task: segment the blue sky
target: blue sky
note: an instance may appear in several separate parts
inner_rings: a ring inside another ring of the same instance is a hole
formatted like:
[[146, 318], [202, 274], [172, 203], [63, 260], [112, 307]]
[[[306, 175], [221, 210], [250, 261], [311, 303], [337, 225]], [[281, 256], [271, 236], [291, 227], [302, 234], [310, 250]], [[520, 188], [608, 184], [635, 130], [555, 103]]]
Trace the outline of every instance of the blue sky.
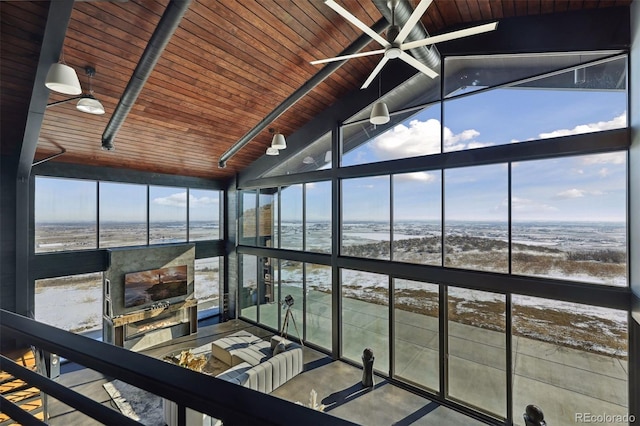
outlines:
[[[96, 221], [96, 210], [97, 186], [95, 181], [37, 177], [36, 182], [36, 203], [35, 207], [36, 221], [50, 222]], [[100, 220], [122, 222], [146, 222], [146, 199], [147, 187], [143, 185], [112, 183], [104, 183], [100, 184]], [[186, 188], [150, 186], [150, 216], [152, 221], [186, 221], [186, 201], [187, 197]], [[217, 219], [219, 210], [219, 192], [215, 191], [191, 189], [189, 193], [191, 214], [190, 221], [197, 221]]]
[[[445, 121], [444, 130], [445, 151], [462, 150], [626, 127], [626, 96], [624, 92], [559, 91], [506, 88], [494, 90], [449, 101], [444, 104]], [[624, 221], [626, 208], [626, 153], [604, 154], [514, 163], [512, 175], [512, 213], [514, 221]], [[506, 164], [448, 169], [445, 173], [445, 216], [447, 220], [479, 220], [506, 221], [508, 212], [508, 169]], [[345, 155], [343, 165], [359, 164], [440, 152], [441, 127], [439, 105], [421, 112]], [[440, 220], [440, 205], [441, 177], [439, 171], [418, 173], [404, 176], [400, 191], [395, 183], [394, 198], [398, 201], [394, 212], [395, 220]], [[382, 210], [388, 210], [381, 198], [389, 197], [389, 177], [347, 180], [342, 183], [346, 200], [344, 220], [381, 220]]]
[[[468, 149], [625, 127], [627, 101], [625, 92], [559, 91], [505, 88], [447, 101], [444, 105], [445, 118], [444, 131], [445, 151]], [[513, 164], [512, 208], [514, 221], [624, 221], [626, 208], [626, 153], [604, 154], [517, 163]], [[446, 220], [507, 220], [507, 184], [508, 170], [505, 164], [446, 170], [444, 175]], [[440, 149], [441, 130], [439, 105], [422, 111], [344, 156], [343, 165], [349, 165], [437, 153]], [[48, 222], [92, 220], [95, 216], [96, 182], [65, 179], [37, 178], [36, 183], [36, 215], [39, 220]], [[419, 172], [395, 177], [395, 220], [440, 220], [441, 172]], [[344, 220], [388, 220], [390, 181], [388, 176], [343, 180]], [[107, 184], [101, 188], [101, 217], [122, 221], [143, 221], [146, 215], [145, 185]], [[151, 187], [151, 219], [159, 221], [186, 220], [186, 192], [184, 188]], [[307, 220], [330, 220], [330, 183], [307, 184]], [[218, 214], [219, 201], [214, 191], [191, 190], [191, 220], [205, 220]], [[300, 185], [282, 191], [283, 220], [300, 219], [302, 209], [302, 193]]]

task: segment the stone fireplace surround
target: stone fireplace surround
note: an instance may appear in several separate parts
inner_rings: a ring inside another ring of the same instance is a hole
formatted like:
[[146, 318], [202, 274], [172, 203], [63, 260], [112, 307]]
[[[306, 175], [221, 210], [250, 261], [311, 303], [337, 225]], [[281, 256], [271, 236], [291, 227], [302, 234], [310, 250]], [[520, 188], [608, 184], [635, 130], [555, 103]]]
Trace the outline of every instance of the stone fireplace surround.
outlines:
[[[103, 341], [138, 351], [197, 331], [197, 301], [194, 297], [194, 276], [195, 244], [175, 244], [158, 247], [141, 247], [109, 249], [109, 266], [103, 277]], [[157, 302], [151, 305], [126, 308], [124, 302], [124, 276], [128, 273], [181, 265], [187, 265], [187, 294]]]

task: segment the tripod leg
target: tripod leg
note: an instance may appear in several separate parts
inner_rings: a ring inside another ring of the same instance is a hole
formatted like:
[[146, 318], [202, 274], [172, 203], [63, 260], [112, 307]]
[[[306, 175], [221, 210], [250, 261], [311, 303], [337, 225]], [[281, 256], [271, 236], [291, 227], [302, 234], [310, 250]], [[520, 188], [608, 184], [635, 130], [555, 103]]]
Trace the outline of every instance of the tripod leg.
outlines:
[[304, 346], [302, 337], [299, 332], [295, 319], [295, 318], [291, 312], [291, 317], [293, 321], [294, 327], [295, 329], [301, 344]]

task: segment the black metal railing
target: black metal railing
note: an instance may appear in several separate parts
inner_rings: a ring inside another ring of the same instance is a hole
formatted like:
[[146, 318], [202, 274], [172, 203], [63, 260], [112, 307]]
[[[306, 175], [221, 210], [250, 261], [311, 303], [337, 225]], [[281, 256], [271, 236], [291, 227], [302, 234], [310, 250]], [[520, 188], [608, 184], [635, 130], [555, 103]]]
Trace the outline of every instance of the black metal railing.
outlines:
[[[299, 424], [317, 424], [354, 425], [351, 422], [281, 399], [153, 358], [65, 331], [7, 311], [0, 309], [0, 335], [15, 339], [26, 346], [34, 346], [42, 350], [53, 353], [91, 369], [120, 380], [174, 402], [183, 410], [189, 408], [221, 420], [225, 426], [253, 424], [270, 425]], [[50, 379], [17, 365], [3, 356], [0, 363], [2, 369], [25, 381], [38, 387], [45, 393], [105, 424], [140, 424], [116, 411], [84, 396]], [[179, 417], [179, 423], [184, 423], [184, 414]], [[35, 418], [33, 424], [38, 422]]]

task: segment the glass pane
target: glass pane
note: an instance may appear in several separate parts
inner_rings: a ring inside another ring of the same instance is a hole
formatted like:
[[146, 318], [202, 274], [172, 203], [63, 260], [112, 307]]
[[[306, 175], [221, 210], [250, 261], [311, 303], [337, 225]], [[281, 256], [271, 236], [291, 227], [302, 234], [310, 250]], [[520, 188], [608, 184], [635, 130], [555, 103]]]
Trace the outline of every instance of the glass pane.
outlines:
[[252, 255], [240, 254], [240, 262], [241, 286], [238, 298], [239, 298], [240, 316], [244, 317], [257, 322], [258, 287], [257, 284], [257, 270], [258, 264], [256, 256]]
[[171, 243], [186, 241], [187, 235], [187, 217], [186, 188], [149, 186], [150, 209], [149, 214], [149, 234], [150, 244]]
[[302, 184], [298, 184], [281, 188], [281, 243], [281, 248], [293, 250], [303, 250], [303, 205]]
[[[542, 408], [546, 422], [550, 425], [585, 423], [628, 424], [626, 420], [615, 421], [617, 415], [621, 419], [628, 418], [628, 312], [605, 308], [524, 296], [512, 296], [513, 322], [513, 363], [514, 367], [513, 394], [514, 424], [525, 426], [522, 415], [527, 404], [534, 404]], [[612, 421], [589, 422], [577, 416], [588, 414], [611, 416]]]
[[342, 352], [344, 357], [361, 364], [364, 348], [371, 348], [375, 357], [374, 368], [388, 375], [389, 365], [389, 278], [385, 275], [359, 271], [342, 269], [341, 274], [342, 300]]
[[503, 164], [471, 167], [445, 170], [445, 266], [469, 269], [499, 272], [508, 272], [508, 209], [506, 203], [508, 195], [507, 167]]
[[439, 391], [439, 289], [438, 285], [402, 279], [394, 279], [394, 307], [395, 311], [394, 332], [395, 376], [401, 379], [435, 391]]
[[267, 247], [272, 247], [276, 246], [274, 239], [275, 232], [274, 231], [277, 227], [277, 216], [274, 216], [274, 207], [277, 202], [277, 189], [261, 189], [259, 193], [259, 211], [260, 213], [258, 217], [259, 225], [259, 231], [258, 246]]
[[306, 235], [306, 251], [325, 253], [331, 253], [332, 233], [332, 199], [331, 194], [332, 188], [330, 180], [325, 182], [305, 183], [306, 199], [306, 225], [305, 229]]
[[256, 245], [256, 199], [257, 195], [255, 191], [242, 191], [240, 196], [241, 202], [239, 224], [240, 244], [254, 246]]
[[[263, 174], [264, 177], [279, 176], [331, 168], [331, 163], [332, 159], [331, 152], [331, 132], [328, 132], [314, 142], [308, 145], [303, 149], [289, 156], [283, 160], [281, 156], [276, 157], [272, 160], [275, 166], [267, 172]], [[283, 155], [290, 154], [285, 151]]]
[[373, 126], [367, 121], [355, 124], [343, 126], [343, 150], [341, 166], [349, 166], [440, 153], [441, 139], [440, 109], [439, 104], [434, 104], [418, 112], [405, 113], [394, 116], [388, 124], [381, 126]]
[[626, 207], [627, 181], [626, 152], [619, 152], [514, 163], [512, 170], [512, 272], [517, 274], [565, 279], [627, 287], [627, 258]]
[[196, 259], [194, 264], [195, 274], [194, 286], [195, 288], [195, 297], [198, 301], [198, 310], [202, 310], [220, 307], [219, 306], [220, 289], [219, 285], [220, 281], [220, 263], [222, 259], [219, 257], [208, 258]]
[[449, 396], [461, 402], [501, 417], [506, 416], [506, 350], [505, 295], [450, 287], [448, 293], [448, 364]]
[[342, 247], [341, 254], [347, 256], [363, 257], [390, 260], [390, 176], [375, 177], [347, 179], [342, 180]]
[[286, 335], [303, 339], [304, 314], [303, 281], [303, 263], [287, 260], [280, 260], [281, 298], [281, 302], [290, 301], [289, 303], [283, 303], [282, 322], [282, 329]]
[[35, 320], [75, 333], [82, 333], [102, 330], [102, 311], [103, 295], [102, 272], [35, 280]]
[[97, 202], [96, 181], [91, 181], [42, 177], [37, 176], [35, 180], [35, 253], [74, 250], [93, 249], [97, 248]]
[[331, 266], [307, 263], [305, 264], [306, 282], [306, 340], [328, 350], [332, 350], [332, 270]]
[[113, 247], [143, 245], [147, 245], [147, 187], [143, 185], [124, 184], [120, 183], [99, 182], [100, 213], [99, 218], [100, 237], [99, 241], [100, 247]]
[[217, 190], [189, 189], [189, 241], [195, 241], [221, 239], [220, 226], [220, 216], [221, 212], [220, 207], [221, 196], [222, 192]]
[[[493, 87], [529, 77], [563, 69], [610, 56], [617, 52], [546, 52], [542, 54], [521, 54], [451, 57], [447, 57], [444, 62], [445, 82], [445, 93], [448, 97], [470, 92], [489, 87]], [[576, 79], [566, 82], [569, 88], [574, 86]]]
[[574, 84], [574, 70], [510, 87], [500, 88], [444, 102], [444, 148], [445, 152], [536, 140], [622, 128], [627, 127], [626, 62], [626, 57], [615, 61], [586, 68], [586, 82]]
[[270, 327], [279, 331], [280, 296], [279, 291], [279, 274], [278, 259], [265, 257], [259, 257], [260, 289], [259, 295], [260, 305], [260, 323]]
[[441, 170], [435, 171], [409, 173], [393, 175], [393, 260], [396, 261], [435, 265], [442, 265], [441, 246], [442, 235], [441, 218]]

